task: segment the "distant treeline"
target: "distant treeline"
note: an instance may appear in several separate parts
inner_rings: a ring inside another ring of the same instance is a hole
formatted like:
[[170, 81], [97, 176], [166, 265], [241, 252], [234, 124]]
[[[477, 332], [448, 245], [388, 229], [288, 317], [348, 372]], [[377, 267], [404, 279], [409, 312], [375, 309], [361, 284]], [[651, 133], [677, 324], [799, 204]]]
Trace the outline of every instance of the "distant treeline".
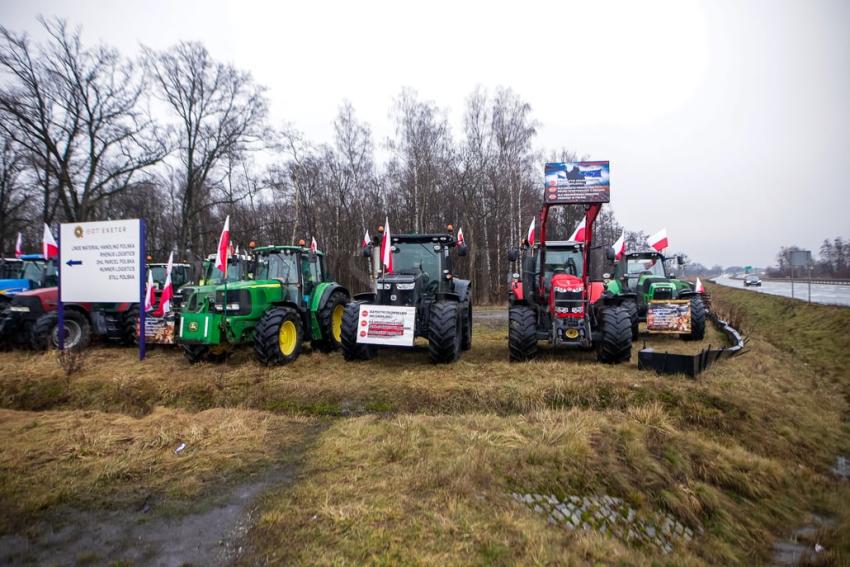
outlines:
[[[812, 275], [821, 278], [850, 279], [850, 239], [845, 239], [840, 236], [833, 239], [824, 239], [818, 251], [812, 251]], [[792, 252], [802, 250], [802, 247], [792, 246], [782, 246], [776, 257], [776, 266], [768, 269], [768, 275], [776, 277], [783, 277], [791, 275], [790, 257]], [[800, 273], [800, 269], [794, 268], [795, 275]]]

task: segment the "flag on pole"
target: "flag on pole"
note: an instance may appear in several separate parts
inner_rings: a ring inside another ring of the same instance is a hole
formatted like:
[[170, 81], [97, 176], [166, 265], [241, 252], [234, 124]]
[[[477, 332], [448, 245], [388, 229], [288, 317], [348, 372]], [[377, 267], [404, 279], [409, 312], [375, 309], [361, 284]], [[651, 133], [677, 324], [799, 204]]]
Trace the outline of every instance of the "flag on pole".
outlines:
[[527, 241], [529, 245], [533, 245], [535, 242], [535, 218], [533, 218], [530, 224], [527, 235]]
[[623, 231], [621, 235], [616, 242], [612, 245], [615, 255], [615, 260], [621, 260], [625, 252], [625, 232]]
[[166, 277], [164, 286], [160, 298], [159, 306], [155, 314], [156, 316], [161, 317], [165, 315], [171, 309], [171, 301], [174, 295], [173, 287], [171, 277], [173, 262], [173, 252], [171, 252], [169, 258], [166, 270]]
[[215, 261], [215, 267], [223, 273], [225, 278], [227, 277], [227, 269], [228, 259], [227, 254], [229, 247], [230, 236], [229, 219], [229, 214], [226, 218], [223, 230], [220, 236]]
[[660, 252], [668, 247], [668, 239], [666, 229], [665, 227], [656, 233], [648, 237], [648, 241], [651, 247]]
[[15, 255], [16, 259], [21, 257], [23, 253], [22, 246], [22, 234], [19, 232], [17, 235], [17, 237], [15, 249]]
[[381, 257], [382, 265], [384, 269], [384, 273], [392, 273], [393, 269], [392, 249], [390, 228], [388, 220], [386, 216], [385, 228], [381, 244]]
[[364, 236], [362, 243], [362, 247], [366, 247], [371, 241], [371, 238], [368, 229], [367, 229]]
[[457, 244], [460, 245], [465, 245], [465, 239], [462, 230], [463, 229], [459, 227], [457, 235]]
[[702, 283], [699, 277], [698, 276], [696, 281], [695, 288], [695, 292], [698, 293], [703, 294], [705, 291], [704, 285]]
[[315, 238], [316, 237], [312, 237], [311, 243], [309, 249], [311, 253], [316, 253], [317, 251], [317, 242]]
[[59, 249], [53, 236], [47, 224], [44, 224], [44, 229], [42, 245], [42, 254], [45, 259], [50, 259], [59, 256]]
[[154, 294], [154, 283], [152, 274], [152, 270], [148, 267], [148, 274], [145, 297], [144, 309], [146, 312], [153, 310]]
[[586, 216], [584, 216], [575, 230], [568, 240], [573, 241], [580, 242], [584, 242], [586, 239], [585, 231], [586, 233]]

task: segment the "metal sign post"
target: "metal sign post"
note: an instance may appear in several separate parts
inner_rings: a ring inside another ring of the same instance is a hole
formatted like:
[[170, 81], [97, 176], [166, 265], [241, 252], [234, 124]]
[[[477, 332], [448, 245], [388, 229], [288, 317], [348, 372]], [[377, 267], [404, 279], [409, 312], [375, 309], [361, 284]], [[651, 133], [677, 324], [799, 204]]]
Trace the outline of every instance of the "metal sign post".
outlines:
[[[65, 334], [64, 319], [64, 308], [62, 298], [62, 279], [61, 274], [62, 250], [61, 245], [62, 241], [61, 236], [61, 227], [57, 239], [57, 246], [58, 250], [57, 255], [57, 260], [58, 264], [57, 271], [57, 296], [58, 300], [57, 309], [57, 320], [58, 346], [60, 351], [64, 350], [64, 338]], [[49, 336], [48, 341], [52, 340]], [[45, 260], [48, 262], [51, 260], [47, 259]]]
[[146, 268], [145, 262], [146, 256], [146, 251], [145, 247], [146, 239], [146, 229], [144, 220], [140, 218], [139, 225], [139, 238], [140, 245], [139, 280], [140, 284], [139, 289], [139, 330], [138, 334], [139, 340], [139, 360], [143, 362], [146, 352], [146, 339], [145, 324], [146, 312], [145, 308], [146, 284], [145, 272]]
[[811, 250], [795, 250], [790, 252], [791, 281], [792, 285], [792, 298], [794, 298], [794, 268], [805, 268], [809, 270], [809, 302], [810, 300], [811, 266]]

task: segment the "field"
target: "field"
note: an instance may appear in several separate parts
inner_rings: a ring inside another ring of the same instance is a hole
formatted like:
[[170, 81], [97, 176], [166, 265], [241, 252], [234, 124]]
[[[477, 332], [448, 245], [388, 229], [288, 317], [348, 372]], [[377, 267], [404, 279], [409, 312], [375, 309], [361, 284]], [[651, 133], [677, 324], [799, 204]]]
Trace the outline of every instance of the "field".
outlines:
[[[714, 306], [749, 335], [748, 353], [715, 365], [697, 380], [637, 371], [637, 350], [628, 365], [602, 366], [588, 353], [547, 352], [528, 365], [507, 363], [505, 321], [495, 312], [480, 313], [472, 350], [453, 366], [431, 366], [424, 351], [382, 353], [370, 363], [346, 364], [340, 355], [307, 354], [290, 366], [268, 369], [254, 363], [249, 351], [239, 351], [226, 364], [189, 366], [178, 352], [156, 348], [142, 364], [131, 349], [100, 347], [87, 352], [79, 371], [66, 376], [54, 353], [0, 352], [0, 562], [44, 562], [61, 556], [66, 563], [145, 563], [158, 556], [194, 564], [275, 562], [305, 564], [525, 564], [538, 563], [648, 565], [754, 564], [787, 561], [781, 553], [823, 545], [824, 551], [802, 557], [807, 564], [850, 564], [850, 488], [836, 458], [850, 455], [850, 339], [850, 309], [816, 306], [712, 285]], [[668, 338], [645, 339], [657, 350], [688, 352], [724, 340], [713, 330], [699, 346]], [[787, 543], [795, 534], [801, 546]]]

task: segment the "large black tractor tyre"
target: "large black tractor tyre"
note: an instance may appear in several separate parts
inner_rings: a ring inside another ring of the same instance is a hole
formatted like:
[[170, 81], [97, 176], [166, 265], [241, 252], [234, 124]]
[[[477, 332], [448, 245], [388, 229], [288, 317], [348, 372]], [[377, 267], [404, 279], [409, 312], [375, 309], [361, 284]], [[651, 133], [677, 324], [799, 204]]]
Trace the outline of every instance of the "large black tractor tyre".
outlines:
[[602, 336], [597, 347], [597, 357], [600, 362], [611, 364], [616, 364], [630, 360], [632, 345], [632, 325], [628, 310], [623, 306], [605, 307], [601, 312], [602, 326]]
[[277, 307], [267, 310], [255, 327], [254, 336], [254, 349], [257, 360], [266, 366], [286, 364], [295, 361], [300, 354], [303, 342], [304, 330], [300, 315], [296, 310], [288, 307]]
[[473, 313], [472, 299], [469, 298], [466, 306], [463, 310], [462, 323], [462, 331], [461, 350], [466, 351], [470, 350], [472, 346]]
[[690, 306], [691, 308], [691, 333], [680, 335], [683, 340], [691, 341], [702, 340], [705, 335], [706, 309], [701, 296], [696, 295], [691, 298]]
[[[124, 345], [130, 346], [138, 343], [137, 327], [139, 320], [139, 306], [133, 306], [124, 313], [123, 322], [123, 331], [124, 333], [122, 341]], [[140, 328], [139, 332], [144, 332]]]
[[463, 330], [461, 307], [457, 302], [449, 301], [437, 301], [431, 305], [428, 330], [429, 354], [432, 363], [448, 363], [455, 362], [460, 355]]
[[631, 300], [626, 300], [620, 305], [628, 311], [630, 320], [632, 337], [632, 341], [637, 341], [639, 337], [639, 316], [636, 301], [629, 299]]
[[205, 360], [206, 360], [210, 348], [205, 345], [189, 345], [183, 344], [182, 349], [185, 357], [190, 364], [196, 364]]
[[324, 305], [317, 312], [317, 318], [322, 335], [322, 339], [311, 342], [313, 346], [326, 353], [333, 352], [341, 347], [342, 324], [345, 308], [348, 302], [348, 298], [346, 294], [340, 290], [336, 290], [330, 295]]
[[537, 319], [534, 310], [527, 306], [520, 305], [510, 307], [509, 312], [509, 356], [511, 362], [527, 361], [533, 359], [537, 353]]
[[348, 361], [369, 360], [375, 357], [377, 349], [374, 345], [363, 344], [357, 342], [357, 338], [359, 331], [359, 311], [360, 303], [356, 302], [352, 302], [346, 306], [343, 316], [341, 332], [341, 347], [344, 359]]
[[[64, 349], [84, 349], [91, 343], [91, 326], [87, 317], [78, 311], [68, 310], [64, 313], [65, 338], [64, 343]], [[45, 350], [51, 347], [58, 348], [59, 342], [58, 313], [50, 312], [37, 319], [30, 332], [30, 343], [32, 348], [36, 350]]]

